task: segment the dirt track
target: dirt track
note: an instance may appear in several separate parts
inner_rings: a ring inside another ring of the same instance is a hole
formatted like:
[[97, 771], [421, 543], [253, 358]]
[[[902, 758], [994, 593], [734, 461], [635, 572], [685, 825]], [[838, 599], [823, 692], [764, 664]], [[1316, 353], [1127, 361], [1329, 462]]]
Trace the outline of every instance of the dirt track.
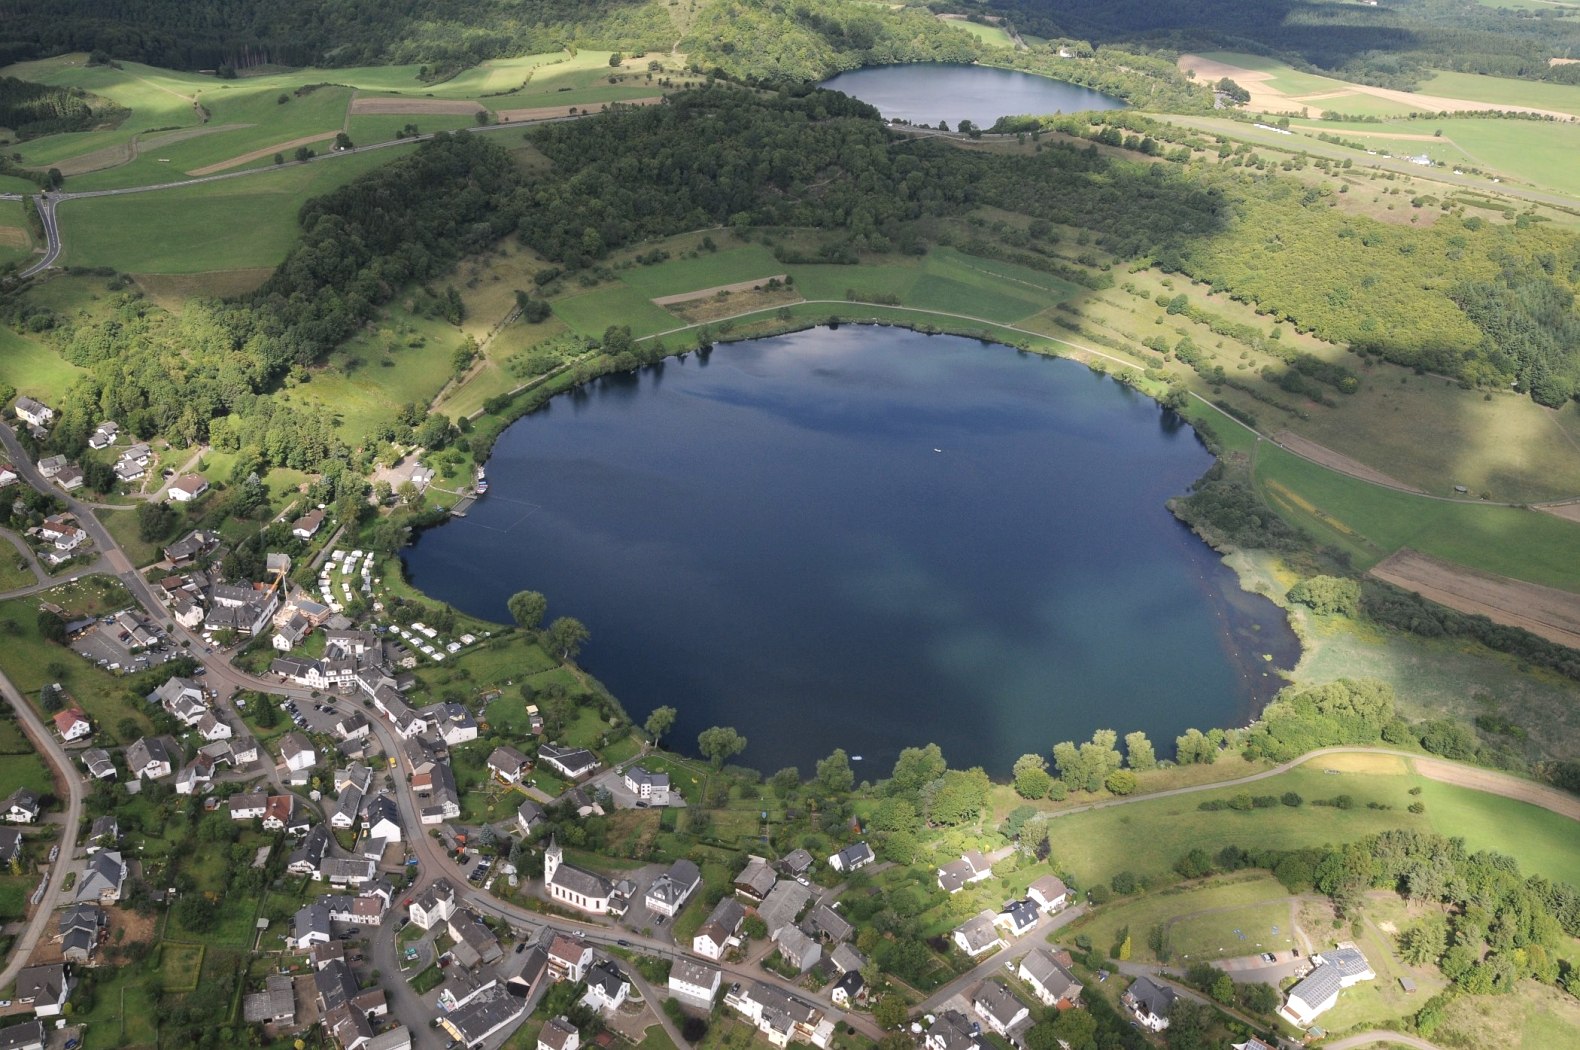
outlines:
[[1569, 503], [1542, 505], [1535, 508], [1539, 510], [1570, 521], [1580, 522], [1580, 502], [1567, 502]]
[[1274, 437], [1279, 445], [1299, 455], [1340, 473], [1392, 488], [1418, 493], [1424, 491], [1405, 484], [1375, 469], [1291, 432], [1283, 430]]
[[483, 106], [475, 102], [463, 100], [416, 98], [359, 98], [353, 100], [349, 109], [350, 115], [469, 115], [484, 110]]
[[247, 124], [228, 124], [185, 128], [144, 137], [140, 135], [124, 143], [106, 147], [63, 160], [54, 166], [65, 176], [81, 175], [129, 163], [140, 155], [189, 139], [219, 132], [242, 129], [252, 126]]
[[334, 139], [339, 132], [331, 131], [313, 135], [305, 136], [282, 143], [262, 148], [220, 162], [191, 170], [185, 174], [196, 177], [211, 175], [245, 164], [268, 157], [278, 152], [283, 152], [315, 143]]
[[1418, 593], [1434, 601], [1465, 613], [1483, 615], [1497, 623], [1518, 627], [1559, 644], [1580, 648], [1580, 595], [1453, 565], [1405, 548], [1370, 569], [1371, 575]]
[[1492, 771], [1426, 758], [1414, 758], [1413, 763], [1417, 773], [1434, 780], [1522, 801], [1576, 820], [1580, 822], [1580, 799], [1554, 788]]

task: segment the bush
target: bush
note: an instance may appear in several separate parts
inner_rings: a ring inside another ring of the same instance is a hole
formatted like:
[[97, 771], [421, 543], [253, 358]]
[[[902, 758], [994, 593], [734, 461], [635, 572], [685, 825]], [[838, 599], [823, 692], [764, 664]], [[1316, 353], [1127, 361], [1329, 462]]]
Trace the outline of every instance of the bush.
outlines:
[[1303, 797], [1296, 792], [1290, 791], [1285, 793], [1280, 797], [1283, 805], [1293, 808], [1297, 808], [1303, 804]]

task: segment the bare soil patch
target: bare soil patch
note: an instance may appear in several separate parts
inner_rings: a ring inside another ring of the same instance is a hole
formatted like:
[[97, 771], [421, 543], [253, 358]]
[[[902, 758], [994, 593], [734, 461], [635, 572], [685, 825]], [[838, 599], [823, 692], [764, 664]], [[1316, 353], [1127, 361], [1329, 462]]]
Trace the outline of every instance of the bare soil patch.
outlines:
[[1457, 566], [1406, 548], [1370, 569], [1371, 575], [1418, 593], [1434, 601], [1463, 612], [1485, 616], [1497, 623], [1518, 627], [1559, 644], [1580, 648], [1580, 595], [1548, 587]]
[[1550, 67], [1572, 64], [1580, 62], [1580, 59], [1572, 58], [1567, 58], [1551, 57], [1548, 61]]
[[717, 296], [721, 293], [732, 293], [757, 290], [770, 281], [777, 280], [782, 283], [786, 280], [787, 274], [777, 274], [761, 278], [656, 298], [651, 300], [655, 305], [666, 307]]
[[1416, 758], [1412, 760], [1417, 773], [1435, 780], [1525, 802], [1575, 820], [1580, 820], [1580, 799], [1552, 787], [1523, 780], [1503, 773], [1426, 758]]
[[1570, 521], [1580, 522], [1580, 501], [1558, 504], [1538, 505], [1536, 509]]
[[693, 324], [711, 321], [804, 301], [802, 295], [793, 287], [784, 286], [772, 289], [748, 287], [745, 291], [727, 291], [704, 298], [693, 298], [686, 301], [664, 307], [687, 322]]
[[[497, 112], [498, 118], [505, 122], [532, 121], [558, 118], [595, 111], [607, 107], [608, 103], [571, 106], [556, 106], [503, 110]], [[629, 106], [640, 106], [657, 104], [663, 101], [662, 95], [620, 101], [618, 105]]]
[[351, 115], [468, 115], [484, 110], [483, 106], [475, 101], [428, 98], [410, 98], [390, 97], [360, 98], [352, 100], [349, 111]]
[[229, 124], [186, 128], [145, 136], [139, 135], [125, 143], [106, 147], [64, 160], [52, 166], [59, 169], [64, 176], [81, 175], [114, 167], [130, 162], [145, 153], [189, 139], [217, 132], [243, 129], [252, 126], [247, 124]]
[[1375, 469], [1291, 432], [1283, 430], [1274, 437], [1282, 447], [1331, 469], [1367, 481], [1410, 492], [1423, 493], [1421, 489], [1409, 486]]
[[27, 231], [21, 227], [7, 226], [0, 226], [0, 246], [27, 248], [31, 245], [31, 239]]
[[283, 152], [315, 143], [334, 139], [339, 132], [328, 131], [301, 137], [289, 141], [262, 148], [219, 162], [186, 172], [189, 176], [200, 177], [218, 173], [245, 164], [271, 156], [278, 152]]

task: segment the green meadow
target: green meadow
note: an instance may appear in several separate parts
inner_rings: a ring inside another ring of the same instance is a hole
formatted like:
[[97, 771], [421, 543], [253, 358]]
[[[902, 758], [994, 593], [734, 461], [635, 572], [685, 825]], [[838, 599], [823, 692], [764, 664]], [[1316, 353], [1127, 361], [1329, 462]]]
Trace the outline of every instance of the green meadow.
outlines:
[[1548, 109], [1580, 115], [1580, 86], [1504, 78], [1470, 73], [1440, 72], [1418, 86], [1421, 93], [1493, 104]]

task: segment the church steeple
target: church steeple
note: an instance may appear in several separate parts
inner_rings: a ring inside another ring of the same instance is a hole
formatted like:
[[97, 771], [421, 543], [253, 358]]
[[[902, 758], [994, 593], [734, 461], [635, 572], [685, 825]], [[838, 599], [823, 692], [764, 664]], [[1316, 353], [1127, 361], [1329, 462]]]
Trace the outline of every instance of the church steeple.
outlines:
[[545, 863], [544, 873], [545, 883], [552, 883], [556, 871], [563, 861], [563, 851], [557, 844], [552, 834], [550, 840], [546, 848], [544, 857]]

